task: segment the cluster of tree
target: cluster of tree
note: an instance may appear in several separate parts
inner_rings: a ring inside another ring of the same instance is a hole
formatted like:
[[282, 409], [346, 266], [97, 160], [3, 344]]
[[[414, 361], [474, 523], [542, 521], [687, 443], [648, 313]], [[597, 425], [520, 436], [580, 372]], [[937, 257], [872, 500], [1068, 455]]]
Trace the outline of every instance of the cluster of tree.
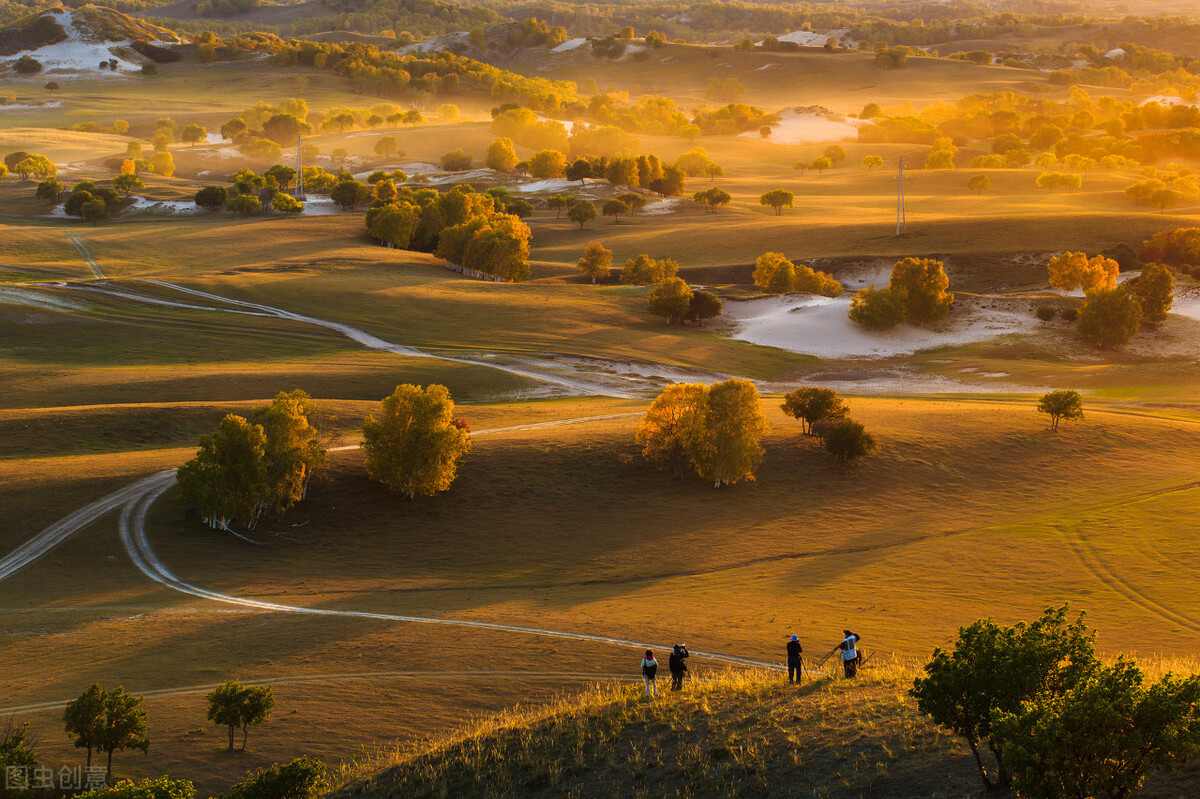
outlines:
[[950, 137], [938, 137], [932, 144], [932, 149], [925, 162], [925, 168], [930, 170], [949, 169], [955, 169], [954, 157], [957, 152], [958, 148]]
[[1186, 198], [1192, 198], [1200, 195], [1200, 178], [1183, 170], [1161, 173], [1151, 166], [1142, 172], [1146, 176], [1125, 189], [1125, 195], [1136, 203], [1155, 206], [1162, 210], [1178, 205]]
[[1078, 312], [1079, 331], [1087, 339], [1104, 348], [1113, 348], [1127, 343], [1138, 331], [1143, 321], [1154, 324], [1165, 320], [1173, 302], [1174, 278], [1169, 267], [1153, 262], [1147, 263], [1139, 276], [1118, 286], [1117, 279], [1120, 268], [1116, 261], [1103, 255], [1090, 257], [1081, 252], [1068, 252], [1054, 258], [1047, 264], [1051, 287], [1066, 291], [1083, 289], [1085, 300]]
[[945, 318], [954, 299], [953, 293], [948, 290], [949, 281], [942, 262], [931, 259], [905, 258], [894, 265], [887, 289], [878, 289], [873, 285], [856, 293], [848, 313], [850, 320], [870, 328], [888, 328], [904, 322], [929, 323]]
[[[388, 180], [376, 184], [376, 199], [366, 214], [367, 231], [384, 243], [394, 247], [434, 253], [452, 263], [508, 281], [524, 280], [529, 274], [528, 256], [531, 231], [512, 211], [522, 211], [506, 193], [480, 194], [467, 185], [457, 186], [444, 194], [432, 189], [397, 189]], [[383, 196], [395, 192], [389, 200]], [[595, 208], [589, 204], [594, 219]]]
[[1078, 174], [1054, 172], [1047, 171], [1040, 174], [1036, 179], [1036, 184], [1038, 188], [1043, 188], [1053, 190], [1061, 190], [1070, 191], [1078, 189], [1082, 186], [1082, 177]]
[[841, 471], [877, 451], [877, 444], [873, 436], [867, 432], [864, 425], [850, 418], [848, 406], [832, 389], [808, 386], [798, 388], [786, 395], [780, 407], [784, 414], [801, 421], [803, 434], [817, 436], [825, 449], [837, 462]]
[[911, 690], [920, 711], [967, 740], [987, 791], [1015, 789], [1022, 797], [1128, 796], [1140, 788], [1150, 773], [1175, 770], [1200, 748], [1200, 677], [1181, 678], [1169, 673], [1150, 685], [1136, 664], [1122, 657], [1106, 666], [1095, 655], [1095, 632], [1086, 630], [1083, 614], [1071, 621], [1068, 606], [1047, 609], [1038, 620], [1004, 627], [987, 618], [961, 628], [952, 650], [938, 648]]
[[732, 198], [729, 193], [719, 188], [713, 187], [693, 193], [693, 199], [694, 204], [704, 208], [706, 213], [716, 213], [719, 208], [726, 206], [731, 202]]
[[196, 456], [178, 469], [177, 478], [179, 502], [199, 515], [210, 527], [228, 529], [231, 522], [251, 529], [264, 514], [278, 514], [287, 510], [305, 497], [311, 479], [324, 463], [326, 451], [317, 431], [309, 422], [312, 406], [309, 395], [299, 389], [278, 394], [270, 405], [256, 408], [249, 419], [233, 414], [226, 415], [214, 433], [201, 437]]
[[142, 706], [144, 697], [127, 693], [123, 687], [107, 690], [94, 683], [76, 699], [67, 703], [62, 718], [67, 735], [74, 739], [74, 746], [87, 750], [87, 765], [90, 769], [93, 750], [107, 755], [107, 780], [112, 783], [112, 760], [115, 752], [136, 749], [147, 752], [150, 742], [147, 736], [146, 713]]
[[[93, 181], [83, 180], [74, 186], [64, 202], [64, 211], [67, 215], [80, 217], [82, 220], [94, 223], [108, 218], [112, 209], [118, 208], [122, 201], [116, 189], [108, 187], [99, 187]], [[62, 186], [56, 179], [52, 178], [39, 184], [37, 197], [44, 199], [61, 196]]]
[[839, 296], [843, 290], [842, 285], [829, 274], [812, 268], [804, 264], [795, 264], [780, 253], [766, 253], [757, 258], [753, 276], [754, 284], [766, 293], [775, 294], [798, 292], [814, 294], [829, 297]]
[[627, 285], [656, 285], [676, 276], [679, 266], [675, 260], [670, 258], [662, 259], [653, 259], [645, 253], [626, 260], [621, 275], [621, 282]]
[[32, 177], [43, 179], [53, 177], [57, 174], [57, 167], [43, 155], [22, 151], [16, 151], [6, 155], [3, 160], [6, 169], [20, 176], [23, 181]]
[[751, 382], [741, 379], [732, 379], [707, 386], [703, 384], [676, 384], [669, 386], [655, 399], [636, 432], [636, 439], [646, 460], [660, 469], [672, 471], [681, 480], [690, 469], [704, 480], [711, 480], [716, 488], [752, 480], [765, 452], [761, 442], [767, 428], [757, 390]]
[[382, 400], [380, 418], [369, 416], [363, 426], [363, 447], [367, 472], [370, 478], [412, 499], [417, 495], [428, 496], [449, 489], [457, 475], [461, 462], [471, 449], [469, 428], [465, 422], [454, 418], [454, 402], [445, 386], [434, 384], [425, 389], [411, 384], [396, 386], [393, 393]]
[[760, 197], [760, 205], [764, 207], [769, 207], [774, 209], [777, 216], [781, 215], [783, 207], [792, 208], [794, 201], [794, 193], [783, 189], [776, 189], [764, 193]]
[[208, 719], [214, 723], [228, 728], [228, 751], [234, 751], [234, 734], [240, 727], [243, 735], [241, 750], [245, 751], [249, 726], [257, 726], [265, 721], [274, 707], [275, 701], [271, 686], [246, 686], [235, 680], [230, 680], [209, 693], [206, 697], [208, 704]]
[[723, 307], [723, 303], [716, 294], [705, 290], [693, 289], [679, 276], [672, 276], [665, 279], [651, 290], [648, 296], [648, 309], [650, 313], [667, 319], [668, 324], [680, 324], [687, 322], [700, 324], [705, 320], [719, 316]]
[[839, 145], [833, 144], [826, 147], [822, 155], [816, 157], [810, 161], [800, 160], [793, 166], [802, 173], [806, 170], [811, 169], [821, 173], [825, 170], [839, 165], [846, 159], [845, 149]]
[[1200, 228], [1189, 227], [1160, 231], [1144, 242], [1140, 258], [1143, 262], [1159, 262], [1178, 268], [1188, 270], [1200, 267]]

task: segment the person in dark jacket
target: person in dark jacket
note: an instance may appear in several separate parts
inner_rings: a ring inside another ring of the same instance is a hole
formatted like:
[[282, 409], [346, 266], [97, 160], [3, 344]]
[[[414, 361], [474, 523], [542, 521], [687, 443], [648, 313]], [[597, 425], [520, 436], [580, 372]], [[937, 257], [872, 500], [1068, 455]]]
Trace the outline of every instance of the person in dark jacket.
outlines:
[[788, 672], [788, 677], [789, 683], [800, 683], [802, 678], [802, 647], [796, 634], [792, 634], [786, 645]]
[[658, 663], [654, 656], [652, 650], [646, 650], [645, 655], [641, 662], [642, 673], [645, 683], [646, 697], [652, 697], [656, 696], [656, 675]]
[[844, 630], [844, 640], [837, 646], [841, 650], [841, 658], [843, 663], [845, 676], [847, 678], [852, 678], [856, 676], [859, 659], [859, 655], [857, 647], [857, 643], [862, 637], [848, 630]]
[[688, 670], [685, 660], [690, 656], [685, 644], [675, 644], [669, 659], [669, 668], [672, 678], [671, 690], [676, 691], [681, 690], [684, 677]]

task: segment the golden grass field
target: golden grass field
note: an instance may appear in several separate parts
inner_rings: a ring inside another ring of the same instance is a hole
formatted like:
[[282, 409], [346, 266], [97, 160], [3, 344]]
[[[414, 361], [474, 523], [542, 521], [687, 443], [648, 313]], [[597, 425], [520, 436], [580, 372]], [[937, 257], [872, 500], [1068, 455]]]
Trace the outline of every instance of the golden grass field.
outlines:
[[[1195, 222], [1195, 207], [1160, 213], [1130, 204], [1123, 192], [1138, 170], [1091, 171], [1079, 192], [1048, 195], [1034, 185], [1039, 169], [988, 170], [993, 189], [979, 197], [965, 189], [969, 168], [908, 174], [908, 234], [894, 236], [895, 175], [857, 166], [870, 153], [920, 166], [927, 147], [846, 143], [846, 164], [820, 175], [791, 168], [824, 148], [713, 136], [698, 141], [725, 170], [731, 207], [708, 215], [684, 199], [672, 214], [598, 220], [583, 230], [543, 209], [531, 217], [533, 280], [507, 286], [462, 279], [432, 256], [376, 247], [363, 230], [363, 211], [300, 218], [135, 214], [94, 226], [57, 217], [15, 176], [0, 180], [0, 287], [67, 304], [59, 309], [0, 301], [0, 557], [72, 511], [148, 474], [180, 465], [226, 412], [246, 413], [279, 391], [302, 387], [318, 400], [316, 422], [335, 445], [355, 445], [362, 420], [398, 382], [445, 383], [474, 431], [623, 413], [623, 417], [481, 435], [450, 492], [409, 503], [367, 480], [358, 450], [333, 453], [328, 474], [298, 508], [250, 533], [257, 546], [188, 521], [169, 493], [150, 509], [148, 541], [180, 579], [234, 596], [308, 607], [489, 622], [651, 641], [778, 662], [786, 633], [799, 632], [807, 653], [823, 653], [849, 625], [881, 659], [859, 695], [837, 682], [813, 688], [803, 712], [758, 674], [713, 684], [711, 701], [736, 722], [729, 692], [752, 695], [774, 714], [811, 713], [816, 725], [787, 740], [843, 779], [828, 795], [918, 783], [941, 768], [954, 788], [974, 789], [963, 748], [912, 715], [902, 690], [916, 664], [980, 616], [1011, 623], [1064, 600], [1089, 614], [1103, 652], [1192, 665], [1200, 650], [1195, 517], [1200, 374], [1185, 348], [1197, 330], [1180, 317], [1142, 335], [1143, 348], [1101, 353], [1063, 327], [877, 360], [823, 360], [730, 339], [720, 326], [668, 327], [645, 311], [646, 288], [584, 284], [573, 267], [588, 241], [603, 240], [619, 265], [640, 252], [677, 259], [686, 279], [737, 297], [754, 295], [749, 272], [763, 251], [828, 260], [835, 275], [862, 262], [915, 255], [947, 258], [955, 291], [1036, 302], [1051, 297], [1044, 270], [1011, 261], [1013, 253], [1101, 249]], [[151, 752], [117, 755], [121, 775], [188, 777], [213, 796], [254, 768], [309, 753], [342, 767], [343, 788], [411, 747], [444, 746], [486, 713], [575, 694], [595, 682], [636, 679], [637, 650], [517, 633], [254, 610], [190, 596], [148, 580], [123, 552], [115, 511], [1, 584], [3, 705], [38, 734], [40, 756], [54, 765], [82, 760], [61, 731], [59, 703], [97, 682], [149, 693]], [[880, 454], [845, 476], [767, 395], [767, 457], [756, 482], [715, 491], [697, 480], [679, 482], [644, 465], [633, 440], [646, 382], [629, 399], [547, 396], [540, 380], [483, 366], [368, 350], [330, 328], [244, 313], [152, 283], [152, 279], [353, 326], [390, 342], [446, 355], [520, 362], [557, 356], [640, 363], [649, 374], [735, 374], [790, 388], [810, 376], [883, 372], [950, 381], [963, 392], [850, 396], [851, 411], [880, 441]], [[771, 109], [817, 103], [854, 114], [867, 102], [922, 104], [1046, 83], [1041, 73], [926, 58], [886, 73], [858, 53], [744, 53], [672, 44], [646, 62], [561, 58], [539, 74], [633, 93], [663, 91], [688, 108], [701, 102], [707, 77], [738, 75], [750, 101]], [[74, 80], [60, 93], [21, 83], [19, 100], [62, 104], [4, 116], [0, 150], [37, 148], [63, 167], [63, 180], [111, 177], [103, 162], [124, 152], [126, 137], [58, 130], [75, 122], [126, 119], [140, 136], [162, 115], [215, 128], [244, 107], [297, 95], [300, 76], [309, 108], [373, 103], [335, 75], [252, 62], [211, 65], [182, 62], [155, 79]], [[278, 706], [244, 753], [225, 754], [222, 733], [204, 721], [204, 691], [230, 677], [274, 684]], [[457, 99], [467, 120], [392, 131], [409, 162], [431, 162], [458, 146], [481, 158], [490, 141], [489, 97]], [[214, 145], [175, 145], [176, 177], [147, 176], [147, 198], [181, 201], [245, 164]], [[1028, 385], [1084, 390], [1087, 418], [1049, 434]], [[380, 166], [371, 135], [314, 136], [323, 154], [344, 145], [362, 172]], [[112, 290], [204, 307], [176, 308], [102, 293], [67, 232], [87, 246]], [[672, 160], [693, 146], [685, 139], [640, 136], [639, 149]], [[773, 187], [795, 192], [796, 204], [777, 218], [757, 197]], [[627, 687], [561, 700], [631, 708]], [[858, 735], [827, 723], [848, 708], [866, 708]], [[549, 711], [516, 709], [508, 718], [528, 722]], [[696, 672], [713, 676], [725, 668], [697, 657]], [[964, 146], [960, 162], [987, 150]]]

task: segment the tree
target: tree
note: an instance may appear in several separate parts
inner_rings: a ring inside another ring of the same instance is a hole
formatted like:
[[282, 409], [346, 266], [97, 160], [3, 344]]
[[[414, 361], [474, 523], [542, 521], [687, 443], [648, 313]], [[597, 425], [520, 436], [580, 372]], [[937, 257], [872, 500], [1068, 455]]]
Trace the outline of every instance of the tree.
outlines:
[[621, 283], [628, 285], [651, 285], [658, 284], [676, 275], [678, 270], [678, 263], [673, 259], [652, 259], [646, 254], [641, 254], [626, 261], [621, 274]]
[[171, 152], [156, 152], [151, 157], [150, 161], [152, 170], [157, 174], [165, 177], [169, 177], [173, 176], [176, 167]]
[[777, 294], [792, 292], [795, 281], [795, 265], [781, 253], [765, 253], [757, 258], [753, 278], [754, 284], [767, 293]]
[[839, 466], [839, 470], [844, 472], [846, 468], [864, 457], [876, 452], [877, 448], [875, 440], [865, 429], [864, 425], [849, 418], [843, 418], [831, 423], [823, 432], [824, 446], [827, 452], [834, 457]]
[[1139, 790], [1150, 772], [1176, 770], [1200, 749], [1200, 676], [1182, 679], [1171, 674], [1146, 688], [1143, 674], [1136, 664], [1121, 657], [1113, 665], [1095, 669], [1060, 696], [1038, 696], [1019, 709], [997, 714], [993, 722], [995, 737], [1003, 742], [1005, 763], [1021, 796], [1054, 799], [1097, 796], [1126, 797]]
[[697, 323], [719, 316], [723, 309], [723, 303], [715, 293], [704, 290], [693, 290], [686, 317], [687, 321]]
[[51, 177], [39, 183], [36, 190], [35, 195], [37, 199], [42, 200], [56, 202], [66, 189], [65, 185], [56, 178]]
[[271, 495], [266, 456], [266, 435], [263, 427], [234, 414], [227, 414], [212, 436], [201, 436], [196, 456], [178, 469], [177, 478], [179, 501], [187, 507], [194, 508], [211, 527], [227, 529], [231, 521], [251, 529], [262, 514]]
[[603, 206], [602, 210], [604, 215], [613, 217], [615, 224], [620, 214], [629, 214], [631, 210], [627, 204], [618, 199], [609, 199]]
[[67, 703], [62, 716], [66, 733], [74, 739], [74, 747], [87, 749], [87, 768], [91, 767], [93, 750], [99, 746], [104, 728], [104, 692], [98, 684], [93, 684], [76, 699]]
[[126, 196], [129, 196], [132, 191], [145, 189], [145, 185], [141, 179], [135, 174], [122, 174], [115, 176], [112, 180], [112, 187]]
[[1100, 255], [1089, 259], [1084, 252], [1067, 252], [1050, 260], [1047, 265], [1050, 286], [1065, 291], [1070, 291], [1081, 288], [1085, 293], [1100, 288], [1110, 288], [1115, 286], [1120, 267], [1116, 261]]
[[348, 210], [368, 200], [372, 196], [371, 187], [352, 179], [339, 181], [331, 190], [330, 195], [331, 199], [343, 208], [343, 210]]
[[128, 779], [122, 780], [114, 786], [105, 788], [95, 788], [74, 795], [84, 799], [195, 799], [195, 789], [192, 782], [186, 779], [174, 780], [164, 776], [158, 778], [141, 780], [136, 783]]
[[980, 195], [991, 188], [991, 182], [989, 176], [982, 174], [972, 175], [968, 180], [967, 185], [968, 190], [973, 191]]
[[441, 169], [450, 172], [466, 171], [472, 168], [473, 155], [465, 152], [460, 148], [444, 154], [440, 160]]
[[711, 213], [715, 213], [718, 207], [725, 206], [729, 204], [732, 198], [730, 194], [719, 188], [709, 188], [709, 189], [697, 192], [693, 196], [694, 203], [705, 208], [706, 212]]
[[568, 218], [579, 225], [581, 231], [586, 223], [595, 219], [597, 215], [595, 205], [588, 201], [581, 201], [571, 206], [568, 211]]
[[[0, 730], [0, 770], [8, 777], [13, 773], [8, 770], [15, 768], [17, 775], [30, 774], [39, 766], [33, 747], [34, 741], [30, 738], [27, 722], [17, 727], [11, 717]], [[6, 793], [20, 796], [24, 793], [15, 785], [6, 785]]]
[[1035, 310], [1035, 316], [1044, 323], [1051, 321], [1057, 314], [1057, 309], [1051, 305], [1038, 305]]
[[208, 694], [207, 698], [209, 705], [207, 718], [216, 724], [228, 727], [228, 751], [234, 751], [234, 733], [239, 727], [243, 733], [241, 750], [245, 751], [249, 726], [257, 726], [266, 720], [274, 706], [273, 692], [270, 686], [245, 686], [235, 680], [230, 680]]
[[104, 716], [96, 749], [107, 754], [107, 778], [111, 783], [112, 775], [112, 759], [115, 752], [131, 749], [139, 749], [145, 754], [148, 750], [150, 742], [146, 733], [146, 712], [142, 706], [144, 697], [127, 693], [122, 686], [103, 693]]
[[569, 209], [573, 204], [573, 199], [568, 195], [558, 194], [550, 197], [546, 200], [547, 209], [551, 209], [556, 211], [556, 218], [559, 218], [562, 209], [566, 208]]
[[398, 195], [397, 189], [394, 182], [390, 178], [386, 178], [375, 183], [373, 191], [374, 199], [381, 202], [390, 202], [396, 199]]
[[697, 147], [679, 156], [675, 163], [675, 167], [688, 177], [694, 177], [708, 174], [708, 167], [714, 164], [703, 147]]
[[814, 159], [808, 167], [817, 171], [822, 174], [824, 170], [829, 169], [833, 167], [833, 163], [831, 159], [825, 156]]
[[312, 131], [312, 127], [292, 113], [280, 113], [272, 116], [262, 123], [263, 136], [268, 139], [282, 146], [291, 144], [297, 141], [299, 136]]
[[813, 434], [813, 424], [825, 421], [845, 419], [849, 409], [833, 389], [818, 387], [800, 387], [785, 395], [783, 403], [780, 407], [785, 414], [801, 421], [803, 434]]
[[[1040, 618], [1029, 625], [1022, 621], [1011, 627], [1001, 627], [988, 618], [959, 629], [957, 642], [951, 652], [938, 647], [924, 668], [925, 676], [916, 679], [910, 693], [917, 700], [918, 710], [967, 740], [986, 789], [1008, 789], [1012, 778], [1005, 762], [1006, 742], [994, 734], [993, 722], [1001, 714], [1018, 712], [1029, 701], [1063, 696], [1071, 686], [1096, 668], [1094, 633], [1088, 634], [1081, 615], [1073, 622], [1068, 621], [1069, 606], [1047, 609]], [[983, 749], [992, 752], [994, 765], [984, 765]]]
[[381, 207], [373, 208], [368, 212], [367, 221], [368, 232], [380, 240], [401, 249], [408, 249], [419, 228], [421, 220], [421, 210], [418, 206], [408, 202], [393, 202]]
[[766, 192], [760, 196], [760, 205], [764, 207], [769, 207], [774, 208], [777, 216], [781, 215], [783, 207], [793, 208], [794, 196], [792, 192], [781, 189], [777, 189]]
[[195, 143], [204, 140], [207, 136], [208, 131], [204, 126], [194, 123], [192, 123], [185, 126], [181, 133], [181, 140], [189, 144], [194, 147]]
[[680, 323], [686, 318], [693, 295], [692, 290], [682, 278], [676, 277], [670, 277], [652, 289], [648, 297], [648, 310], [654, 315], [666, 317], [669, 324]]
[[389, 158], [398, 151], [398, 144], [396, 138], [390, 135], [386, 135], [378, 138], [375, 142], [373, 148], [375, 153], [385, 159]]
[[321, 793], [326, 786], [326, 768], [322, 762], [304, 755], [286, 764], [275, 764], [256, 772], [246, 780], [231, 787], [227, 799], [308, 799]]
[[274, 195], [271, 200], [271, 208], [278, 212], [291, 215], [298, 214], [303, 211], [303, 204], [290, 195], [282, 192]]
[[873, 284], [856, 293], [852, 299], [848, 315], [851, 320], [866, 327], [874, 329], [891, 328], [905, 320], [905, 308], [888, 289], [877, 289]]
[[682, 171], [673, 165], [663, 166], [663, 174], [661, 178], [653, 179], [648, 188], [662, 197], [676, 196], [682, 193], [686, 184], [685, 177]]
[[933, 150], [927, 157], [924, 165], [927, 170], [943, 170], [955, 168], [952, 152], [947, 150]]
[[636, 192], [628, 192], [618, 195], [617, 199], [629, 206], [631, 213], [637, 213], [644, 209], [646, 204], [646, 198], [642, 195]]
[[485, 159], [485, 165], [489, 168], [501, 172], [511, 172], [519, 161], [512, 140], [505, 136], [496, 140], [488, 147]]
[[611, 270], [612, 258], [612, 252], [599, 241], [594, 241], [589, 243], [585, 249], [584, 254], [577, 263], [577, 267], [587, 279], [589, 278], [594, 285], [598, 279], [607, 278]]
[[27, 75], [36, 74], [42, 70], [42, 64], [38, 61], [26, 53], [19, 58], [12, 62], [12, 67], [18, 74]]
[[[715, 177], [720, 176], [724, 176], [725, 174], [724, 168], [715, 163], [709, 163], [704, 168], [704, 173], [710, 177], [710, 182], [715, 181]], [[771, 129], [767, 128], [768, 132]]]
[[1170, 270], [1161, 264], [1151, 263], [1145, 265], [1139, 276], [1126, 283], [1136, 296], [1141, 307], [1143, 321], [1154, 323], [1165, 321], [1173, 302], [1174, 279]]
[[259, 201], [255, 196], [248, 194], [242, 194], [228, 201], [227, 208], [229, 212], [243, 216], [249, 216], [258, 212], [262, 206]]
[[754, 480], [754, 474], [761, 462], [764, 452], [761, 442], [767, 427], [756, 388], [749, 380], [733, 378], [708, 387], [706, 422], [699, 440], [694, 442], [691, 454], [698, 474], [704, 479], [713, 481], [714, 488]]
[[1128, 342], [1138, 331], [1142, 312], [1140, 302], [1133, 292], [1122, 285], [1112, 288], [1100, 288], [1086, 294], [1084, 303], [1079, 312], [1078, 328], [1083, 336], [1103, 348], [1115, 348]]
[[1057, 431], [1060, 419], [1071, 421], [1083, 418], [1083, 405], [1081, 395], [1076, 390], [1056, 390], [1043, 395], [1038, 402], [1037, 411], [1049, 415], [1051, 420], [1051, 431]]
[[862, 166], [866, 168], [870, 171], [877, 167], [881, 167], [884, 165], [884, 161], [882, 157], [877, 155], [868, 155], [863, 158], [862, 162]]
[[578, 158], [566, 168], [564, 175], [565, 179], [572, 182], [579, 181], [582, 186], [587, 178], [591, 177], [592, 173], [592, 166], [590, 162], [587, 158]]
[[843, 147], [837, 144], [830, 144], [825, 148], [823, 153], [824, 157], [829, 158], [831, 163], [835, 165], [839, 164], [846, 159], [846, 153]]
[[362, 446], [366, 454], [366, 470], [371, 478], [412, 499], [418, 494], [429, 496], [448, 489], [455, 479], [459, 465], [471, 448], [470, 436], [453, 419], [454, 404], [445, 386], [434, 384], [425, 389], [409, 383], [397, 387], [393, 393], [381, 401], [381, 419], [369, 416], [363, 427], [364, 440]]
[[83, 221], [95, 223], [107, 219], [109, 215], [108, 205], [101, 198], [92, 198], [83, 203], [80, 209], [80, 216]]
[[538, 179], [555, 179], [564, 177], [566, 169], [566, 157], [563, 153], [549, 149], [544, 149], [535, 153], [529, 160], [529, 175]]
[[677, 478], [682, 479], [691, 463], [691, 452], [694, 440], [698, 439], [706, 423], [708, 388], [702, 384], [671, 384], [666, 387], [653, 402], [639, 426], [635, 438], [646, 460], [660, 469], [671, 471]]
[[954, 299], [953, 293], [947, 291], [949, 281], [941, 261], [930, 259], [919, 259], [910, 257], [897, 262], [892, 271], [888, 289], [893, 299], [903, 307], [907, 319], [923, 323], [935, 321], [945, 317]]

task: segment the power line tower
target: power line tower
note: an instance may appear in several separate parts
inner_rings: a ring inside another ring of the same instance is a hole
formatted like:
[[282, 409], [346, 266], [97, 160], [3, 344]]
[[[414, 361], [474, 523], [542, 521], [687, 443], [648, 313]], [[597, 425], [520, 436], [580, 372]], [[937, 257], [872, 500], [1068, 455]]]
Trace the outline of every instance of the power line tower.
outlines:
[[904, 168], [902, 156], [899, 160], [898, 175], [897, 218], [896, 236], [906, 232], [906, 214], [904, 184]]
[[296, 179], [296, 191], [295, 196], [297, 200], [302, 201], [306, 200], [303, 183], [302, 148], [302, 136], [298, 135], [297, 140], [297, 156]]

